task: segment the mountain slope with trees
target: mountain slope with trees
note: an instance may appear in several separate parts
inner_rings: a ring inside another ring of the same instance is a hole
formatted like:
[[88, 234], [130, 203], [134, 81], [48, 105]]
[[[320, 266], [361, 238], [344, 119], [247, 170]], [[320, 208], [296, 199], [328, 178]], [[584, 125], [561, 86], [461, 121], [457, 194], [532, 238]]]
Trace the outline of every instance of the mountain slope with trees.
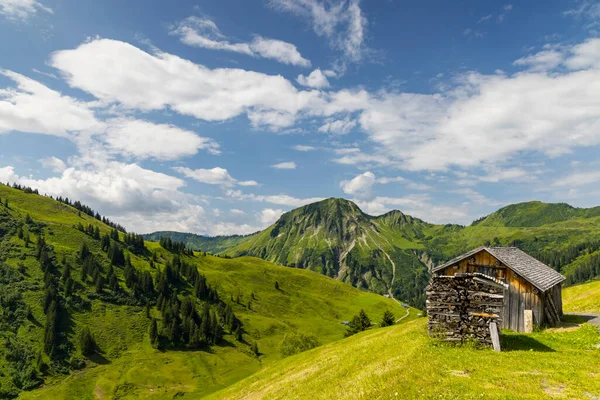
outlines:
[[143, 397], [153, 394], [171, 397], [178, 393], [206, 394], [239, 380], [280, 357], [277, 346], [286, 333], [300, 331], [316, 335], [322, 344], [343, 338], [345, 330], [342, 320], [348, 320], [362, 309], [378, 320], [388, 309], [399, 315], [403, 309], [392, 300], [356, 289], [310, 271], [292, 270], [250, 257], [231, 260], [193, 252], [181, 242], [165, 240], [160, 243], [150, 242], [101, 216], [88, 207], [67, 199], [56, 200], [38, 195], [32, 189], [0, 185], [0, 397], [44, 398]]

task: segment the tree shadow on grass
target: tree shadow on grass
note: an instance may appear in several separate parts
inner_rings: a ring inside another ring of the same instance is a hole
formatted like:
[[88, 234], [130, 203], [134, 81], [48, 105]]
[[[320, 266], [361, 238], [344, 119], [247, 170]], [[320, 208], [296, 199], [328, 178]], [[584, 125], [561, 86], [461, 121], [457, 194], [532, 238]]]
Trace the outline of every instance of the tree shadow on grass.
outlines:
[[110, 364], [110, 361], [97, 351], [87, 357], [89, 360], [97, 364], [103, 365]]
[[502, 338], [501, 347], [502, 351], [526, 351], [549, 352], [555, 352], [555, 350], [549, 347], [535, 339], [529, 336], [525, 335], [512, 334], [510, 335], [503, 335]]

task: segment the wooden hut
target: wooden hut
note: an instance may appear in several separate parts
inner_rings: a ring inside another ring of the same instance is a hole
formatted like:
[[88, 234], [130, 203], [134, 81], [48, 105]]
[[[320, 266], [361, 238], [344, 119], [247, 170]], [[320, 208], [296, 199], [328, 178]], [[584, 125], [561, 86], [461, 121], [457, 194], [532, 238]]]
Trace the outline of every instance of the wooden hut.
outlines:
[[562, 315], [562, 283], [566, 278], [556, 271], [517, 248], [513, 247], [479, 247], [432, 269], [432, 273], [437, 276], [452, 276], [459, 273], [479, 273], [497, 279], [505, 284], [504, 295], [504, 302], [501, 327], [520, 332], [525, 332], [525, 310], [531, 310], [533, 314], [533, 324], [557, 325]]

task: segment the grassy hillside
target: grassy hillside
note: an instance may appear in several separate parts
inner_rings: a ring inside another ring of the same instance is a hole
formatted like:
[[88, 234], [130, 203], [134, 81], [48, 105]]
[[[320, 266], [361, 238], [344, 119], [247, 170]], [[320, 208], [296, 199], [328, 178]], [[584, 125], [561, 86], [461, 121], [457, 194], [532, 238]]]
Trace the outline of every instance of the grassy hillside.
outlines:
[[538, 399], [551, 397], [574, 398], [592, 398], [600, 396], [600, 380], [594, 378], [600, 375], [600, 365], [597, 361], [600, 353], [596, 346], [600, 341], [600, 337], [595, 327], [585, 325], [577, 330], [533, 333], [529, 335], [507, 334], [503, 337], [503, 352], [497, 353], [487, 349], [481, 350], [468, 347], [452, 347], [438, 344], [429, 339], [426, 332], [425, 320], [421, 319], [407, 324], [365, 332], [350, 338], [285, 359], [209, 397], [213, 399], [286, 399], [293, 398], [346, 399], [400, 398], [473, 399], [477, 398], [512, 399]]
[[[99, 236], [111, 233], [111, 227], [69, 206], [45, 197], [0, 185], [0, 350], [0, 398], [20, 394], [24, 398], [53, 399], [135, 397], [171, 398], [178, 393], [206, 394], [235, 382], [280, 358], [277, 346], [286, 332], [301, 331], [316, 335], [323, 344], [341, 339], [346, 331], [341, 321], [348, 320], [363, 307], [375, 322], [389, 309], [399, 316], [406, 311], [398, 303], [378, 295], [364, 292], [310, 271], [282, 267], [250, 257], [233, 260], [199, 254], [175, 253], [161, 248], [158, 243], [146, 242], [142, 249], [125, 243], [125, 234], [119, 233], [119, 240], [110, 239], [111, 246], [119, 246], [139, 277], [149, 272], [157, 291], [160, 285], [157, 277], [179, 258], [182, 265], [191, 266], [204, 275], [209, 285], [216, 290], [223, 305], [230, 307], [243, 325], [242, 338], [238, 340], [225, 328], [223, 339], [216, 345], [206, 345], [200, 349], [166, 346], [165, 350], [158, 350], [150, 342], [148, 331], [153, 318], [162, 326], [164, 314], [156, 307], [157, 297], [151, 297], [147, 316], [140, 287], [127, 285], [127, 266], [115, 265], [95, 235], [82, 232], [78, 225], [98, 227]], [[114, 270], [120, 288], [114, 293], [107, 282], [99, 292], [89, 276], [83, 281], [81, 255], [82, 243], [87, 245], [99, 269], [98, 275], [108, 280], [108, 271]], [[43, 300], [49, 290], [55, 290], [59, 315], [55, 328], [55, 350], [47, 352], [44, 346], [49, 317], [43, 306]], [[195, 292], [187, 271], [169, 287], [177, 296], [178, 309]], [[83, 354], [79, 340], [80, 334], [87, 325], [97, 345], [92, 354]], [[35, 249], [43, 237], [49, 265], [45, 273]], [[210, 300], [210, 313], [220, 319], [222, 310], [218, 302]], [[198, 313], [208, 301], [197, 298], [195, 307]], [[66, 275], [73, 279], [72, 290], [67, 292]], [[258, 344], [259, 356], [251, 352], [254, 343]], [[70, 273], [65, 272], [65, 264], [70, 265]], [[43, 381], [43, 387], [31, 391]], [[415, 310], [407, 320], [415, 318]]]
[[158, 242], [161, 237], [170, 238], [175, 241], [182, 242], [189, 248], [198, 251], [208, 252], [214, 254], [221, 252], [230, 248], [245, 240], [252, 235], [241, 235], [219, 236], [206, 236], [190, 233], [186, 233], [170, 231], [159, 231], [143, 235], [145, 240]]
[[600, 314], [600, 280], [577, 285], [566, 288], [563, 291], [564, 312], [568, 312], [585, 313]]

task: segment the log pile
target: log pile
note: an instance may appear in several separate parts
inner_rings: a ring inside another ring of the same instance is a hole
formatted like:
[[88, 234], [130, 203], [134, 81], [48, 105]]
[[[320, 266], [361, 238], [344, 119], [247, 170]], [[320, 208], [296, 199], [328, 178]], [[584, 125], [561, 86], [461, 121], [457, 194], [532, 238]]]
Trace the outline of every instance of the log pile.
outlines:
[[458, 274], [454, 276], [433, 276], [426, 290], [429, 334], [442, 340], [452, 342], [462, 343], [473, 339], [484, 346], [492, 346], [492, 340], [490, 330], [490, 323], [494, 321], [499, 328], [503, 307], [503, 286], [478, 274]]

